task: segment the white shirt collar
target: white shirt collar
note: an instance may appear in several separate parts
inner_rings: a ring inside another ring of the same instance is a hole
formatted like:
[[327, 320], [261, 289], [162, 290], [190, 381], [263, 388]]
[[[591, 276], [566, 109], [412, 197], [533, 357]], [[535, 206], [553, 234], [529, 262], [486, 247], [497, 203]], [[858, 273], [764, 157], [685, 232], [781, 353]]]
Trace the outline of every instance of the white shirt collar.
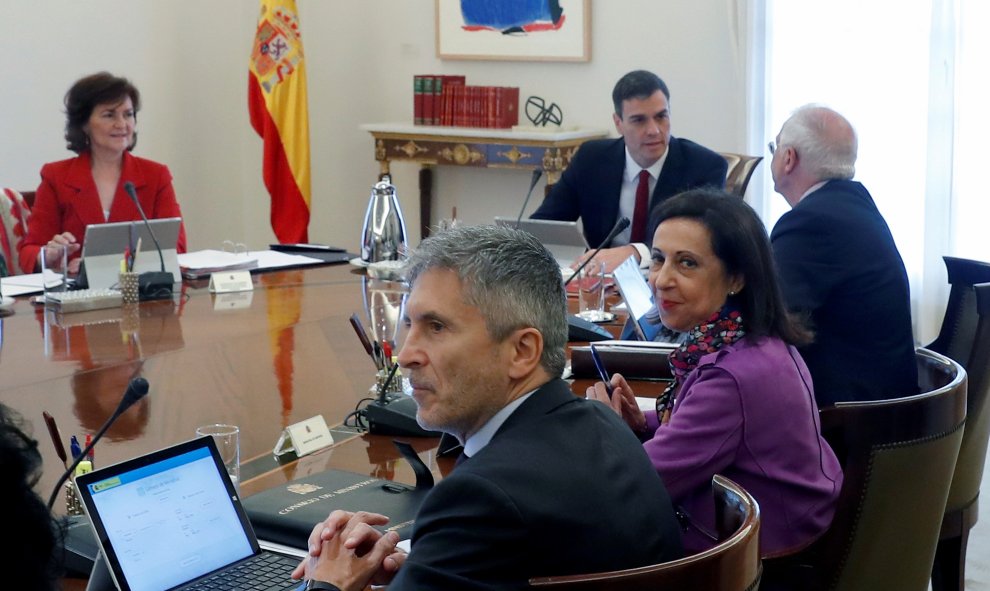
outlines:
[[[624, 176], [626, 182], [630, 182], [637, 181], [637, 178], [643, 168], [634, 160], [629, 151], [628, 147], [625, 147], [626, 162]], [[654, 181], [658, 178], [664, 164], [669, 153], [669, 145], [668, 148], [660, 158], [652, 165], [646, 169], [650, 174]]]
[[535, 389], [506, 405], [487, 421], [478, 431], [468, 438], [464, 445], [464, 454], [469, 457], [473, 457], [487, 445], [501, 426], [521, 404], [527, 400], [536, 390]]
[[829, 181], [825, 180], [815, 184], [808, 188], [808, 190], [798, 199], [798, 203], [799, 202], [812, 193], [823, 187]]

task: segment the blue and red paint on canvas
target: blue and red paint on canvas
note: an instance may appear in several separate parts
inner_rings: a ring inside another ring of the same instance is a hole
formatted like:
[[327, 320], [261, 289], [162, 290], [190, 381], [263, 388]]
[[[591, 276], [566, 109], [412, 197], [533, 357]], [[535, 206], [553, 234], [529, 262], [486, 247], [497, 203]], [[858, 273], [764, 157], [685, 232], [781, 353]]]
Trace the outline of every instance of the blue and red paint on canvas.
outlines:
[[499, 31], [505, 34], [527, 33], [560, 29], [566, 19], [558, 0], [461, 0], [461, 11], [464, 23], [463, 29], [468, 31], [489, 30]]

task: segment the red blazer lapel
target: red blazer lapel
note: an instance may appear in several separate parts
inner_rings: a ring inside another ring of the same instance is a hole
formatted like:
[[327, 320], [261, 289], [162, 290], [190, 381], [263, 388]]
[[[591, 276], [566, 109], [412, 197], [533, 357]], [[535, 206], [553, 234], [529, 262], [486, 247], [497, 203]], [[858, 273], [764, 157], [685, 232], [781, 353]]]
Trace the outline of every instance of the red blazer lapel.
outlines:
[[[93, 179], [91, 169], [91, 161], [89, 152], [83, 152], [79, 157], [73, 160], [62, 182], [76, 192], [71, 198], [73, 209], [77, 214], [83, 226], [102, 223], [106, 221], [99, 199], [98, 192]], [[77, 239], [83, 239], [80, 235]]]
[[[133, 183], [139, 199], [143, 197], [142, 189], [147, 183], [141, 169], [136, 160], [129, 152], [124, 152], [121, 174], [111, 207], [109, 221], [124, 221], [136, 219], [140, 219], [140, 215], [124, 188], [124, 184], [129, 181]], [[142, 206], [147, 209], [148, 205], [142, 201]]]

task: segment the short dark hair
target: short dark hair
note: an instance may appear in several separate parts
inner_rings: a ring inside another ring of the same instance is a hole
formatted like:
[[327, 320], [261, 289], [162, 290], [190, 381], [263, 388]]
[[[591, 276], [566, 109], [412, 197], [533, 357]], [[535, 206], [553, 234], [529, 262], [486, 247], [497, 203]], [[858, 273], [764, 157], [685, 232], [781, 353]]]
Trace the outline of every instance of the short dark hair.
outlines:
[[654, 73], [644, 70], [634, 70], [621, 77], [614, 87], [612, 94], [612, 98], [614, 105], [615, 114], [622, 118], [622, 102], [630, 99], [647, 99], [657, 91], [661, 91], [669, 102], [670, 94], [667, 86], [661, 78]]
[[[140, 110], [140, 94], [136, 87], [126, 78], [117, 77], [107, 72], [99, 72], [80, 79], [74, 83], [65, 96], [64, 100], [66, 112], [65, 138], [68, 143], [67, 148], [79, 154], [89, 149], [89, 139], [83, 128], [88, 121], [96, 106], [100, 104], [121, 102], [128, 97], [132, 100], [135, 115]], [[135, 131], [132, 143], [127, 149], [132, 151], [138, 139]]]
[[707, 228], [711, 237], [712, 250], [722, 263], [728, 275], [742, 277], [745, 285], [740, 292], [729, 297], [739, 306], [749, 336], [775, 336], [792, 345], [803, 345], [810, 342], [812, 335], [802, 322], [787, 312], [778, 280], [773, 256], [766, 228], [754, 210], [741, 199], [723, 191], [711, 189], [695, 189], [671, 197], [658, 208], [658, 225], [667, 219], [682, 218], [697, 221]]
[[23, 432], [21, 419], [15, 412], [0, 403], [0, 505], [4, 510], [5, 528], [16, 540], [0, 559], [0, 564], [11, 567], [17, 574], [18, 579], [32, 581], [35, 589], [57, 589], [58, 563], [54, 555], [58, 531], [45, 504], [33, 490], [40, 477], [42, 461], [36, 441]]
[[540, 365], [553, 377], [560, 377], [565, 367], [565, 349], [567, 341], [567, 301], [558, 264], [551, 254], [535, 236], [523, 231], [501, 226], [463, 226], [433, 235], [422, 241], [409, 258], [406, 278], [413, 286], [419, 276], [431, 269], [448, 269], [457, 273], [467, 304], [476, 307], [485, 319], [487, 331], [495, 342], [501, 342], [517, 329], [535, 327], [542, 335], [544, 346]]

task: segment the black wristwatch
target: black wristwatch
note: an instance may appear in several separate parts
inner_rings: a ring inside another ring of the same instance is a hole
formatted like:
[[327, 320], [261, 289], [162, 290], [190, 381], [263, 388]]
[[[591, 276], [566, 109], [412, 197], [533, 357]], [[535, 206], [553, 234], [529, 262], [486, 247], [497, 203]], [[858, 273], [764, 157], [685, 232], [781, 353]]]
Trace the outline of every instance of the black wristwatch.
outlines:
[[311, 579], [309, 579], [305, 587], [306, 591], [341, 591], [341, 589], [335, 585], [328, 582]]

